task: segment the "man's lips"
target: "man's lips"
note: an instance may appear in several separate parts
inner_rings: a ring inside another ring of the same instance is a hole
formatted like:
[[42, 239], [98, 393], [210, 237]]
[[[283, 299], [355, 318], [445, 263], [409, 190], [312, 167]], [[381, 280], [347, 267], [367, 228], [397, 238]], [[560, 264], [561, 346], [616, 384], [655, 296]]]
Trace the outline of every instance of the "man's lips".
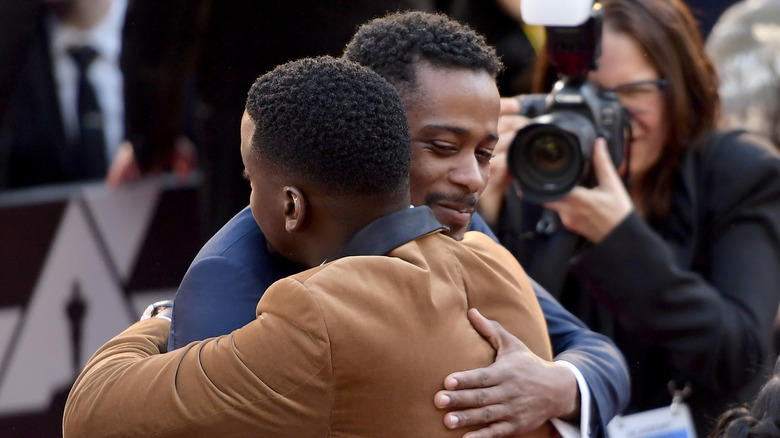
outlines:
[[474, 212], [474, 207], [462, 203], [444, 202], [440, 202], [435, 204], [434, 210], [439, 212], [443, 217], [439, 219], [446, 225], [450, 225], [454, 224], [461, 227], [468, 225]]
[[464, 203], [458, 203], [446, 201], [441, 201], [438, 205], [443, 208], [457, 211], [457, 212], [470, 215], [474, 213], [474, 207]]

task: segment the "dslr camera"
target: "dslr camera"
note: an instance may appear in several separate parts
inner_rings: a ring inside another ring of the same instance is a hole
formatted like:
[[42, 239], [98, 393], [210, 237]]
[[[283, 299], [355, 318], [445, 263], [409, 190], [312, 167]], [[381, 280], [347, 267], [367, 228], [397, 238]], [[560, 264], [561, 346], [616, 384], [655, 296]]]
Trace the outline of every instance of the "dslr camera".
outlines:
[[[626, 134], [630, 135], [630, 118], [620, 104], [615, 91], [602, 90], [586, 81], [588, 72], [595, 69], [600, 55], [602, 19], [598, 5], [592, 7], [589, 1], [585, 21], [577, 25], [545, 25], [548, 57], [560, 77], [549, 94], [532, 94], [515, 96], [521, 105], [520, 114], [530, 118], [530, 122], [518, 132], [509, 147], [507, 156], [509, 169], [524, 199], [538, 204], [563, 198], [576, 185], [593, 185], [596, 181], [591, 171], [592, 145], [598, 137], [605, 137], [612, 161], [617, 168], [623, 160]], [[534, 1], [524, 0], [521, 5], [530, 4]], [[550, 11], [550, 3], [541, 6]]]

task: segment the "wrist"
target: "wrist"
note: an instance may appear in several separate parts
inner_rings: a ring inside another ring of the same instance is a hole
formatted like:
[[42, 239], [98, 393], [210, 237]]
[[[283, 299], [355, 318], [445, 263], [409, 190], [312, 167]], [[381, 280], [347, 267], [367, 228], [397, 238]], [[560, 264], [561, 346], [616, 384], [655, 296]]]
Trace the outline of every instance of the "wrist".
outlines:
[[566, 421], [572, 421], [577, 420], [580, 416], [581, 394], [577, 380], [573, 372], [568, 365], [563, 362], [556, 361], [555, 364], [558, 371], [558, 375], [555, 381], [560, 382], [560, 392], [557, 398], [559, 401], [559, 411], [556, 417]]
[[579, 417], [581, 437], [585, 438], [590, 437], [592, 432], [593, 418], [594, 412], [591, 393], [585, 378], [578, 368], [572, 363], [565, 360], [558, 360], [554, 362], [569, 369], [570, 373], [575, 378], [577, 389], [577, 405], [575, 415], [570, 419], [567, 417], [560, 418], [566, 421], [572, 421]]
[[166, 320], [170, 322], [172, 313], [173, 305], [173, 300], [162, 300], [154, 303], [148, 306], [143, 313], [140, 319], [141, 321], [152, 318], [161, 318]]

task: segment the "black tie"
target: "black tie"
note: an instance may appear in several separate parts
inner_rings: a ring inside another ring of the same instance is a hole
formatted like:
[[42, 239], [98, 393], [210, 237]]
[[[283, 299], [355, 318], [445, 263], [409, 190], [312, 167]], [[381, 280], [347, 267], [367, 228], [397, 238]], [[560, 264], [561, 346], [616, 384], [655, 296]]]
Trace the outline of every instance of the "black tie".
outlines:
[[93, 48], [86, 46], [73, 47], [68, 50], [69, 55], [73, 58], [79, 70], [78, 89], [78, 105], [79, 137], [74, 154], [71, 161], [73, 166], [73, 179], [77, 180], [86, 179], [101, 179], [105, 177], [107, 171], [103, 127], [103, 115], [97, 99], [96, 93], [87, 76], [88, 68], [98, 54]]

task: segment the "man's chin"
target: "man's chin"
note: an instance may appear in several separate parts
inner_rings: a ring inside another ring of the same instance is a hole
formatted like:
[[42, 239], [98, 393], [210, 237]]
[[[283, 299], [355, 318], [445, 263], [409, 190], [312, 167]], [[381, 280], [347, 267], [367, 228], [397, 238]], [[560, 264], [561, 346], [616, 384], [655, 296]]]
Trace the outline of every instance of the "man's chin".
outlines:
[[447, 208], [436, 205], [433, 210], [438, 220], [442, 223], [449, 227], [449, 232], [447, 234], [457, 240], [461, 240], [466, 231], [473, 215], [460, 212]]

